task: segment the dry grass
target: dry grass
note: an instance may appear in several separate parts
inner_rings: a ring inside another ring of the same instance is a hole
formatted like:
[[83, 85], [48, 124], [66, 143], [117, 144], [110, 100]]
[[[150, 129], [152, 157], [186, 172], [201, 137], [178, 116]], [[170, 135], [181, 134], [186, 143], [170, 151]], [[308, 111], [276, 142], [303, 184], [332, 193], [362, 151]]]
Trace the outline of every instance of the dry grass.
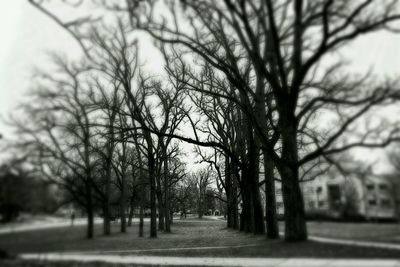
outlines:
[[[142, 238], [137, 237], [137, 224], [129, 228], [127, 234], [117, 233], [118, 225], [113, 226], [113, 235], [106, 237], [101, 235], [101, 224], [96, 227], [97, 235], [94, 240], [84, 239], [85, 227], [69, 227], [3, 235], [0, 235], [0, 248], [5, 248], [12, 253], [40, 252], [83, 251], [95, 253], [101, 251], [107, 251], [114, 254], [178, 256], [243, 257], [292, 257], [335, 258], [400, 258], [400, 251], [328, 244], [312, 242], [292, 243], [287, 243], [280, 240], [273, 241], [267, 240], [265, 236], [256, 236], [226, 229], [224, 221], [201, 221], [193, 220], [181, 221], [177, 220], [173, 226], [173, 234], [159, 233], [158, 239]], [[334, 236], [332, 229], [340, 233], [340, 226], [347, 231], [352, 231], [357, 225], [322, 223], [318, 224], [310, 223], [310, 234], [321, 233], [328, 233]], [[252, 247], [185, 250], [185, 249], [170, 251], [147, 251], [151, 249], [186, 248], [193, 247], [230, 246], [247, 245], [254, 244]], [[365, 231], [370, 230], [369, 226], [365, 226]], [[144, 229], [148, 230], [148, 223]], [[357, 233], [354, 229], [353, 233]]]

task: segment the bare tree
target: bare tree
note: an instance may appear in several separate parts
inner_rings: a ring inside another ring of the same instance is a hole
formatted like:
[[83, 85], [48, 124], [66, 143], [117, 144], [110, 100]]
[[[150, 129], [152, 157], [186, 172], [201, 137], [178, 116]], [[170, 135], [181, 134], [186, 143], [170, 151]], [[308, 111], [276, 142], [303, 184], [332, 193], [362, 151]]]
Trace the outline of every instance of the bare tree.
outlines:
[[66, 61], [60, 57], [54, 57], [58, 72], [51, 74], [41, 73], [37, 77], [37, 86], [32, 93], [32, 101], [23, 105], [23, 118], [14, 122], [20, 137], [17, 143], [18, 147], [25, 147], [28, 151], [32, 151], [31, 160], [44, 176], [67, 190], [75, 199], [78, 203], [84, 207], [88, 217], [87, 238], [93, 238], [95, 189], [96, 188], [93, 171], [95, 160], [91, 155], [93, 151], [92, 147], [93, 141], [92, 125], [93, 119], [93, 109], [90, 102], [90, 90], [86, 85], [82, 75], [88, 70], [84, 65], [71, 63]]
[[[241, 110], [243, 131], [250, 168], [241, 170], [254, 179], [246, 187], [254, 199], [258, 211], [256, 182], [257, 155], [260, 146], [266, 159], [271, 160], [281, 176], [285, 209], [285, 240], [298, 241], [307, 239], [303, 199], [299, 184], [299, 170], [309, 162], [356, 147], [383, 147], [399, 139], [397, 127], [377, 127], [358, 133], [358, 137], [345, 142], [342, 137], [352, 132], [354, 126], [368, 114], [375, 112], [377, 107], [386, 106], [398, 98], [397, 83], [390, 81], [371, 81], [367, 75], [360, 77], [350, 75], [340, 58], [332, 64], [325, 59], [360, 36], [382, 30], [395, 31], [394, 25], [400, 19], [397, 0], [376, 1], [370, 0], [352, 2], [344, 0], [330, 0], [312, 1], [292, 0], [276, 2], [270, 1], [238, 1], [226, 0], [219, 2], [203, 0], [199, 1], [117, 1], [112, 7], [101, 1], [105, 9], [112, 12], [125, 10], [133, 29], [144, 30], [156, 40], [169, 47], [166, 51], [171, 55], [191, 53], [188, 65], [204, 66], [208, 64], [218, 73], [217, 78], [227, 80], [233, 90], [212, 91], [193, 80], [184, 80], [192, 90], [223, 98], [233, 103]], [[81, 35], [77, 35], [76, 28], [83, 29], [82, 24], [94, 21], [90, 18], [65, 23], [53, 16], [54, 20], [71, 33], [82, 46], [89, 57], [93, 58]], [[327, 130], [318, 126], [317, 120], [327, 109], [336, 115], [335, 126]], [[231, 153], [229, 149], [217, 142], [202, 142], [197, 138], [179, 138], [183, 140], [207, 146], [217, 147]], [[47, 14], [52, 15], [40, 2], [30, 1]], [[169, 14], [163, 16], [158, 14], [161, 9]], [[254, 218], [263, 214], [259, 212]]]
[[[270, 1], [226, 1], [218, 3], [211, 1], [172, 1], [166, 4], [170, 11], [171, 21], [166, 21], [151, 15], [163, 4], [156, 2], [144, 4], [149, 12], [137, 12], [133, 9], [129, 11], [133, 19], [133, 27], [144, 30], [157, 40], [173, 47], [173, 51], [189, 51], [197, 55], [196, 62], [202, 60], [216, 69], [234, 86], [239, 96], [232, 98], [232, 94], [220, 94], [240, 106], [250, 125], [255, 131], [264, 149], [276, 166], [282, 178], [285, 209], [285, 239], [290, 240], [303, 240], [307, 238], [302, 195], [299, 184], [299, 170], [300, 166], [321, 156], [340, 152], [358, 146], [381, 147], [399, 138], [397, 128], [382, 131], [380, 140], [371, 139], [371, 131], [364, 133], [360, 139], [343, 145], [339, 142], [355, 123], [374, 107], [390, 104], [397, 95], [395, 83], [376, 84], [364, 78], [355, 79], [340, 71], [344, 63], [339, 61], [329, 67], [320, 67], [326, 56], [362, 35], [382, 30], [391, 30], [394, 22], [399, 20], [398, 1], [386, 1], [382, 4], [375, 1], [365, 1], [354, 3], [339, 0], [335, 1], [330, 0], [311, 2], [297, 0], [274, 3]], [[313, 124], [315, 116], [325, 108], [335, 111], [338, 117], [336, 127], [321, 135], [313, 134], [322, 130]], [[262, 112], [252, 112], [262, 106], [268, 108], [269, 117], [277, 118], [276, 124], [270, 120], [270, 127]], [[313, 141], [307, 148], [299, 147], [300, 141], [306, 136], [311, 136]], [[257, 99], [264, 99], [272, 95], [272, 104], [262, 100], [259, 105]], [[247, 79], [249, 75], [246, 66], [250, 66], [250, 72], [254, 78], [250, 84]], [[278, 135], [281, 149], [276, 150], [276, 136]], [[271, 126], [277, 134], [270, 134]], [[205, 90], [201, 87], [195, 87], [197, 91]]]

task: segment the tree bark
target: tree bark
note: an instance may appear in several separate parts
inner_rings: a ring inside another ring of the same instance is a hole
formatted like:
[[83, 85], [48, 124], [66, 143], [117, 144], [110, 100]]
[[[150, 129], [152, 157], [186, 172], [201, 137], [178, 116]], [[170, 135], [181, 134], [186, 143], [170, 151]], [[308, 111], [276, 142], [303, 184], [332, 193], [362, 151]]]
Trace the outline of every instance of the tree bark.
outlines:
[[121, 196], [120, 205], [120, 210], [121, 226], [121, 230], [120, 228], [121, 233], [126, 233], [127, 222], [126, 217], [126, 179], [125, 174], [124, 172], [121, 178], [122, 182]]
[[232, 161], [231, 166], [232, 188], [232, 208], [231, 206], [232, 212], [232, 228], [235, 229], [239, 229], [239, 220], [238, 215], [239, 217], [238, 210], [238, 191], [239, 175], [238, 170], [235, 164]]
[[130, 202], [130, 206], [129, 210], [128, 221], [127, 225], [128, 227], [132, 226], [132, 222], [134, 215], [134, 204], [133, 197], [132, 195]]
[[273, 163], [266, 152], [265, 150], [263, 153], [264, 161], [265, 183], [265, 200], [266, 219], [267, 237], [270, 239], [275, 239], [279, 238], [279, 229], [277, 220], [276, 205], [275, 185], [274, 178], [274, 167]]
[[87, 181], [85, 186], [86, 188], [86, 202], [87, 222], [87, 237], [88, 239], [92, 239], [94, 236], [94, 214], [93, 207], [92, 194], [92, 190], [90, 185]]
[[282, 122], [281, 129], [282, 133], [281, 137], [282, 147], [282, 162], [277, 165], [279, 171], [282, 179], [282, 190], [285, 212], [284, 216], [285, 224], [285, 241], [302, 241], [307, 240], [307, 232], [304, 207], [304, 202], [299, 182], [298, 161], [297, 135], [295, 119], [287, 116], [283, 112], [281, 122]]
[[110, 235], [111, 233], [111, 218], [110, 220], [111, 212], [110, 202], [111, 188], [111, 158], [109, 158], [108, 160], [107, 158], [106, 169], [106, 174], [105, 193], [105, 197], [103, 205], [103, 234], [106, 235]]
[[165, 222], [164, 209], [162, 196], [161, 187], [158, 190], [157, 196], [158, 202], [158, 230], [165, 230]]
[[169, 170], [167, 152], [166, 147], [163, 148], [164, 166], [164, 208], [165, 208], [164, 212], [165, 220], [165, 232], [169, 233], [171, 232], [170, 217], [169, 197]]
[[110, 213], [109, 204], [106, 203], [108, 202], [106, 199], [105, 202], [103, 206], [103, 234], [106, 235], [110, 235], [111, 233], [111, 226]]
[[240, 225], [240, 230], [248, 233], [253, 231], [252, 230], [252, 225], [254, 225], [252, 213], [251, 210], [251, 197], [250, 186], [248, 185], [248, 181], [246, 177], [247, 175], [247, 170], [242, 170], [242, 209]]
[[139, 213], [139, 237], [143, 237], [144, 235], [144, 213], [143, 200], [141, 200]]
[[254, 234], [264, 234], [265, 232], [263, 209], [261, 199], [259, 188], [258, 175], [258, 164], [256, 164], [254, 169], [253, 167], [249, 173], [251, 177], [252, 178], [248, 177], [251, 179], [250, 187], [251, 186], [250, 190], [251, 198], [251, 206], [252, 204], [251, 214], [253, 217], [251, 224], [251, 229]]
[[226, 211], [227, 217], [227, 227], [229, 228], [233, 228], [233, 211], [232, 206], [233, 202], [232, 195], [232, 189], [231, 191], [232, 185], [231, 165], [228, 155], [225, 155], [225, 193], [227, 198], [226, 207], [227, 213]]
[[259, 150], [253, 135], [253, 129], [249, 128], [248, 131], [248, 166], [246, 166], [246, 170], [248, 182], [251, 207], [250, 213], [252, 217], [251, 222], [251, 231], [255, 234], [265, 234], [264, 216], [259, 187], [259, 163], [260, 159]]
[[[156, 197], [156, 188], [155, 167], [155, 161], [153, 153], [153, 147], [152, 149], [153, 144], [151, 138], [151, 136], [147, 136], [148, 152], [149, 175], [150, 183], [150, 207], [151, 211], [150, 226], [150, 237], [154, 238], [157, 237], [157, 216]], [[147, 134], [150, 135], [150, 133]]]

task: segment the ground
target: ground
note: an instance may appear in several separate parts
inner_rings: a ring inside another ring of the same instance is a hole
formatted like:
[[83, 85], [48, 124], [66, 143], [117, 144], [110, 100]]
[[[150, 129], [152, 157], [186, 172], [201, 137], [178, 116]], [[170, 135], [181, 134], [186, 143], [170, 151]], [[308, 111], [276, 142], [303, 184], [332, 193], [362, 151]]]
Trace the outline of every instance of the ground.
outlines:
[[396, 243], [400, 244], [400, 223], [357, 223], [323, 222], [308, 222], [308, 230], [310, 235], [325, 237], [367, 241], [384, 242]]
[[[118, 224], [113, 225], [113, 235], [108, 237], [101, 236], [101, 225], [96, 225], [96, 236], [94, 240], [85, 239], [85, 227], [81, 225], [15, 233], [5, 234], [0, 235], [0, 248], [7, 249], [11, 254], [24, 253], [49, 252], [88, 252], [101, 254], [136, 255], [185, 256], [238, 257], [264, 257], [285, 258], [289, 257], [314, 258], [400, 258], [400, 250], [369, 248], [345, 245], [327, 244], [310, 241], [301, 243], [287, 243], [281, 240], [271, 241], [264, 236], [256, 236], [226, 229], [226, 222], [219, 220], [207, 220], [189, 219], [187, 220], [176, 220], [173, 226], [173, 232], [169, 234], [159, 232], [159, 237], [155, 239], [137, 237], [138, 227], [137, 223], [130, 227], [127, 234], [118, 233]], [[310, 222], [308, 226], [311, 235], [364, 240], [371, 240], [397, 242], [400, 235], [400, 224], [370, 224], [366, 223], [356, 224], [319, 222]], [[146, 222], [145, 228], [148, 232], [149, 226]], [[149, 236], [147, 231], [144, 236]]]

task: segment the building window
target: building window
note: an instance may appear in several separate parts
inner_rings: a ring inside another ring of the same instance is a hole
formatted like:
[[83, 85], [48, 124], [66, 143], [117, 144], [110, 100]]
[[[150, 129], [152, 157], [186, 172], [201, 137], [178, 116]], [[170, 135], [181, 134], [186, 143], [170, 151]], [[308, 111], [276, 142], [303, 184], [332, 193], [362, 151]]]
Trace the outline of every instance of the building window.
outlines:
[[322, 186], [318, 186], [316, 189], [316, 193], [319, 194], [321, 193], [323, 189]]
[[388, 185], [386, 184], [379, 184], [379, 189], [383, 191], [387, 191], [388, 189]]
[[382, 207], [385, 208], [391, 208], [392, 206], [392, 204], [390, 200], [388, 199], [381, 199], [381, 200], [380, 202]]
[[315, 203], [316, 202], [312, 201], [307, 202], [309, 203], [309, 208], [311, 209], [315, 209]]
[[341, 207], [341, 196], [340, 187], [337, 185], [331, 185], [329, 186], [328, 187], [328, 200], [330, 209], [334, 210], [335, 211], [339, 211]]
[[368, 199], [368, 203], [370, 206], [374, 206], [378, 204], [377, 203], [376, 199], [370, 199], [369, 201]]
[[318, 201], [318, 208], [320, 208], [324, 206], [325, 204], [325, 202], [323, 201]]
[[367, 184], [366, 187], [368, 191], [373, 191], [374, 189], [374, 185], [372, 184]]

